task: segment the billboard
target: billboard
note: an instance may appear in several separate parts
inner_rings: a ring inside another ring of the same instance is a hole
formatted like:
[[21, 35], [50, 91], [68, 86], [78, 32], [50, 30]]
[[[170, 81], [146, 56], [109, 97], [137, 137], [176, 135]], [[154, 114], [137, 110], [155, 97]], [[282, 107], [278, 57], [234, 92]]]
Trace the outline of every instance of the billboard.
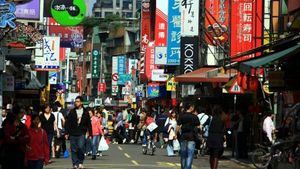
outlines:
[[166, 46], [167, 42], [167, 36], [168, 32], [167, 26], [168, 28], [168, 1], [166, 0], [162, 0], [164, 1], [156, 1], [156, 7], [155, 24], [156, 28], [155, 29], [155, 45], [158, 46]]
[[82, 48], [83, 44], [83, 27], [81, 26], [76, 26], [70, 27], [72, 26], [65, 27], [67, 26], [62, 26], [56, 22], [53, 18], [49, 17], [48, 20], [49, 26], [48, 24], [49, 35], [54, 36], [59, 36], [61, 39], [60, 47], [73, 48]]
[[24, 4], [16, 5], [16, 9], [15, 14], [17, 18], [17, 19], [33, 21], [42, 21], [43, 17], [43, 9], [42, 11], [43, 5], [43, 1], [39, 0], [32, 0]]
[[[262, 45], [262, 37], [263, 29], [262, 25], [263, 17], [263, 13], [262, 9], [263, 5], [263, 1], [236, 0], [232, 2], [231, 23], [230, 56], [233, 57], [238, 54], [258, 47]], [[233, 61], [240, 61], [254, 57], [259, 54], [251, 54], [253, 55], [248, 55], [238, 59], [234, 59]]]
[[200, 10], [199, 4], [199, 0], [182, 0], [181, 5], [181, 36], [198, 36], [199, 32], [199, 8]]
[[179, 65], [180, 63], [180, 50], [181, 24], [181, 19], [180, 4], [178, 0], [169, 0], [168, 11], [168, 36], [167, 41], [168, 39], [167, 58], [167, 65]]
[[205, 2], [205, 38], [207, 43], [211, 45], [216, 46], [219, 44], [223, 44], [228, 41], [229, 18], [229, 0], [208, 0], [206, 1]]
[[156, 46], [155, 49], [155, 64], [158, 65], [166, 65], [167, 63], [167, 47], [160, 46]]
[[197, 69], [198, 67], [198, 62], [199, 58], [198, 53], [199, 55], [199, 40], [197, 36], [193, 37], [181, 37], [181, 74], [185, 74], [193, 71]]
[[43, 41], [43, 48], [42, 53], [44, 53], [40, 56], [36, 55], [35, 60], [35, 69], [38, 71], [45, 71], [56, 70], [60, 68], [59, 64], [60, 56], [60, 37], [54, 37], [44, 36]]

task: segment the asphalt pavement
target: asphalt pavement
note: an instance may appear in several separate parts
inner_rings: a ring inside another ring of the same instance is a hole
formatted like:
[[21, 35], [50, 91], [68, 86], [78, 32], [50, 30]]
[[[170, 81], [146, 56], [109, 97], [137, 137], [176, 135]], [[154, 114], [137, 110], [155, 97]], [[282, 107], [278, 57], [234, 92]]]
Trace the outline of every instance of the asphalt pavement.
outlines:
[[[110, 148], [108, 151], [104, 152], [102, 157], [97, 157], [97, 160], [91, 160], [91, 156], [87, 156], [84, 162], [84, 167], [87, 169], [96, 169], [101, 168], [108, 169], [169, 169], [180, 169], [180, 156], [171, 157], [167, 157], [165, 149], [157, 149], [154, 156], [142, 154], [142, 150], [141, 145], [125, 144], [110, 144]], [[246, 169], [253, 168], [249, 165], [228, 159], [224, 159], [220, 160], [219, 167], [221, 169]], [[53, 163], [45, 167], [45, 169], [71, 169], [72, 167], [71, 158], [61, 158], [59, 159], [52, 159]], [[209, 169], [209, 160], [208, 156], [205, 156], [194, 159], [193, 165], [193, 169]]]

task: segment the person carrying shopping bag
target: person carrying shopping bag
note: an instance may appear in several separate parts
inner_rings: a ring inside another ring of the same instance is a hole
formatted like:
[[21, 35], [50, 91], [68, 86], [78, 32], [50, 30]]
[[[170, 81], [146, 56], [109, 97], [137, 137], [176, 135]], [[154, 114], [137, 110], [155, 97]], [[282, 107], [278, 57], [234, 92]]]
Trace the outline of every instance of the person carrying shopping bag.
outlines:
[[170, 156], [175, 156], [174, 149], [173, 141], [175, 140], [176, 135], [175, 133], [177, 125], [177, 121], [176, 112], [173, 110], [172, 109], [169, 113], [169, 116], [166, 121], [164, 127], [164, 129], [167, 134], [165, 140], [167, 144], [167, 155]]
[[92, 141], [92, 160], [95, 160], [96, 158], [98, 148], [100, 139], [100, 136], [103, 136], [103, 133], [101, 123], [100, 112], [98, 112], [97, 110], [96, 115], [93, 110], [90, 110], [93, 114], [92, 118], [91, 116], [92, 133], [93, 136]]

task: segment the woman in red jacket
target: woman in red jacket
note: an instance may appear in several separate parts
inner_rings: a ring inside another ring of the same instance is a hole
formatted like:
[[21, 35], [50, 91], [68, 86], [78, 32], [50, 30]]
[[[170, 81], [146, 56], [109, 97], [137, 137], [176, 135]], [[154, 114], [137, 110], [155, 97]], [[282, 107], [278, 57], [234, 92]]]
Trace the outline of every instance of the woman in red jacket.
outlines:
[[43, 169], [43, 164], [47, 165], [49, 161], [49, 147], [47, 139], [47, 134], [45, 130], [40, 127], [40, 119], [38, 115], [33, 115], [31, 119], [32, 119], [31, 127], [30, 127], [29, 131], [30, 141], [28, 145], [27, 157], [28, 163], [28, 168], [31, 169]]

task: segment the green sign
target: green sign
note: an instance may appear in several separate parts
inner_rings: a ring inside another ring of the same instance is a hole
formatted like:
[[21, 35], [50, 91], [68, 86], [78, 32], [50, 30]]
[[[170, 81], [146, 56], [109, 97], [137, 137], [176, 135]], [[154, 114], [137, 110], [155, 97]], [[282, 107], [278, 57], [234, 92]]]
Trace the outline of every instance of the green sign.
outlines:
[[99, 52], [98, 50], [93, 50], [92, 55], [92, 78], [99, 78], [100, 70], [100, 63], [99, 65], [100, 61], [100, 57]]
[[53, 18], [60, 24], [64, 26], [73, 26], [77, 25], [81, 23], [85, 17], [86, 13], [86, 5], [84, 0], [53, 0], [51, 6], [51, 13]]

